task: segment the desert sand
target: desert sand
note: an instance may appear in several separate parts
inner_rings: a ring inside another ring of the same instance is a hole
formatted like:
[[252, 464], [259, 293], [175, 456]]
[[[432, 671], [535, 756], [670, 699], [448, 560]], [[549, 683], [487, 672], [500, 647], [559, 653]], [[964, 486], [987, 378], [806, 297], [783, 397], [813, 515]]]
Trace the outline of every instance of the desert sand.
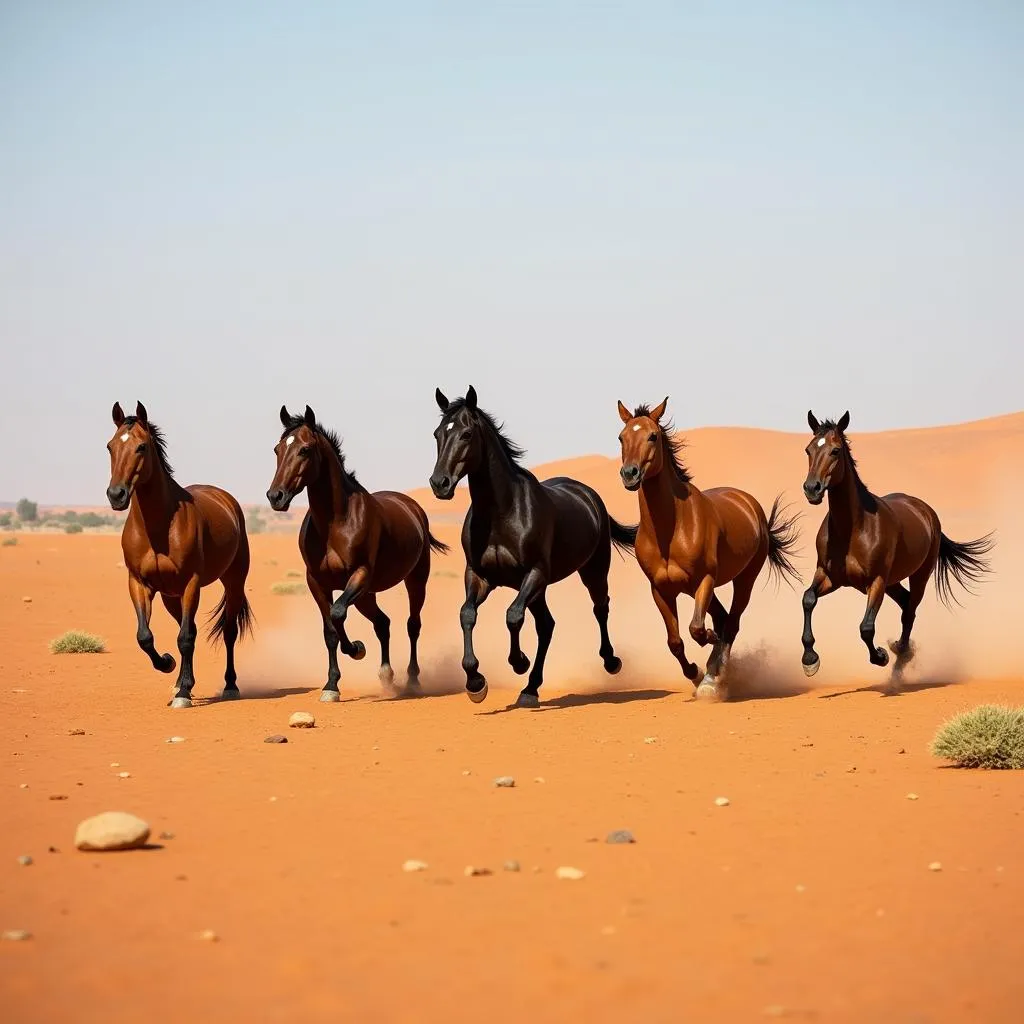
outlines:
[[[317, 702], [326, 669], [319, 619], [309, 595], [273, 596], [269, 587], [302, 567], [293, 535], [256, 535], [249, 586], [257, 636], [238, 650], [242, 702], [199, 701], [191, 711], [166, 708], [171, 679], [154, 672], [138, 648], [117, 535], [23, 535], [0, 554], [0, 930], [28, 929], [30, 941], [0, 941], [0, 1004], [4, 1021], [740, 1021], [770, 1018], [862, 1022], [1019, 1021], [1024, 990], [1024, 792], [1019, 775], [952, 770], [928, 755], [928, 742], [944, 718], [981, 702], [1018, 702], [1024, 646], [1016, 606], [1024, 564], [1021, 526], [1024, 414], [931, 430], [851, 435], [865, 481], [878, 493], [902, 489], [932, 502], [954, 540], [998, 530], [994, 577], [952, 614], [929, 592], [917, 620], [918, 655], [902, 694], [887, 695], [888, 670], [869, 666], [857, 630], [864, 598], [847, 591], [821, 601], [814, 620], [823, 669], [811, 682], [800, 672], [800, 594], [758, 587], [736, 645], [730, 702], [699, 705], [668, 651], [646, 581], [634, 560], [614, 561], [610, 633], [626, 668], [614, 679], [601, 671], [596, 627], [582, 586], [573, 578], [549, 592], [557, 624], [539, 711], [506, 711], [522, 682], [507, 665], [504, 611], [514, 595], [502, 590], [485, 604], [476, 636], [491, 697], [478, 707], [463, 696], [458, 619], [463, 559], [456, 540], [467, 494], [446, 505], [416, 491], [453, 554], [435, 561], [423, 626], [424, 699], [387, 699], [376, 680], [377, 646], [368, 623], [353, 613], [349, 634], [367, 643], [365, 661], [343, 660], [342, 703]], [[741, 429], [688, 430], [688, 458], [698, 485], [738, 484], [768, 504], [780, 489], [802, 513], [804, 579], [813, 571], [813, 534], [824, 512], [802, 502], [806, 436]], [[151, 849], [107, 854], [76, 852], [72, 840], [79, 820], [105, 810], [128, 810], [151, 823]], [[616, 460], [593, 455], [539, 468], [539, 476], [569, 473], [596, 485], [619, 520], [636, 521], [636, 498], [620, 486]], [[50, 656], [47, 641], [73, 627], [105, 637], [106, 655]], [[197, 652], [198, 696], [216, 698], [224, 656], [202, 642]], [[385, 595], [398, 677], [406, 655], [404, 591]], [[153, 617], [159, 650], [174, 650], [175, 628], [161, 607]], [[879, 640], [896, 635], [899, 611], [888, 603], [879, 615]], [[293, 711], [312, 711], [316, 729], [287, 729]], [[606, 844], [613, 829], [630, 829], [634, 845]], [[576, 881], [555, 878], [561, 865], [586, 873]], [[426, 861], [426, 871], [402, 872], [408, 858]], [[264, 744], [272, 733], [287, 733], [287, 745]], [[514, 776], [515, 788], [495, 788], [499, 775]], [[534, 635], [528, 618], [523, 645], [531, 655]], [[494, 872], [467, 878], [467, 865]]]

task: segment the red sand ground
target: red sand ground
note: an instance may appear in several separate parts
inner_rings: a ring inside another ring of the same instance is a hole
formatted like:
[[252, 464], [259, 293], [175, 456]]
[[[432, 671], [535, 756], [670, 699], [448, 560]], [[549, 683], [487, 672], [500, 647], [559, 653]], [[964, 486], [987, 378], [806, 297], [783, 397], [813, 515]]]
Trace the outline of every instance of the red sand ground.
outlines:
[[[734, 661], [738, 701], [698, 705], [665, 648], [661, 623], [636, 563], [615, 564], [611, 634], [627, 668], [613, 680], [600, 671], [595, 627], [581, 585], [571, 580], [552, 591], [556, 630], [540, 712], [504, 712], [521, 682], [505, 664], [504, 610], [513, 594], [501, 591], [482, 610], [479, 650], [492, 687], [489, 702], [475, 707], [461, 694], [459, 623], [462, 554], [438, 559], [427, 602], [423, 645], [427, 699], [379, 700], [373, 632], [357, 615], [351, 633], [368, 643], [364, 662], [343, 661], [343, 703], [318, 704], [325, 668], [318, 617], [308, 596], [273, 597], [269, 585], [301, 567], [293, 536], [256, 536], [250, 592], [260, 629], [240, 654], [240, 688], [249, 700], [170, 711], [169, 684], [138, 651], [117, 536], [23, 536], [0, 554], [0, 929], [30, 929], [30, 942], [0, 942], [0, 1004], [4, 1021], [357, 1021], [756, 1020], [774, 1016], [820, 1021], [1019, 1021], [1024, 990], [1024, 792], [1019, 774], [952, 771], [926, 753], [934, 729], [953, 712], [987, 701], [1017, 702], [1023, 645], [1014, 598], [1024, 564], [1013, 474], [1024, 460], [1024, 415], [939, 430], [864, 436], [854, 443], [866, 479], [875, 490], [906, 489], [935, 504], [948, 534], [961, 540], [998, 528], [997, 575], [953, 616], [929, 594], [918, 621], [919, 658], [906, 693], [884, 696], [885, 671], [868, 666], [857, 632], [863, 598], [846, 592], [821, 602], [815, 619], [823, 668], [809, 692], [799, 668], [801, 605], [793, 591], [756, 590]], [[806, 467], [801, 437], [740, 430], [692, 431], [689, 459], [701, 484], [737, 483], [769, 502], [782, 481], [795, 502]], [[105, 809], [128, 809], [152, 823], [155, 850], [84, 855], [72, 847], [77, 821]], [[636, 499], [617, 484], [615, 461], [594, 457], [543, 469], [581, 475], [598, 486], [619, 519], [636, 520]], [[51, 657], [46, 641], [73, 626], [105, 636], [108, 655]], [[198, 693], [219, 692], [223, 656], [200, 646]], [[405, 662], [404, 595], [389, 595], [396, 669]], [[443, 539], [456, 541], [455, 508], [424, 500]], [[160, 650], [173, 650], [174, 630], [161, 608], [154, 620]], [[302, 708], [318, 716], [312, 731], [287, 730], [287, 717]], [[805, 508], [805, 576], [820, 511]], [[880, 616], [880, 638], [893, 636], [899, 617], [891, 605]], [[636, 845], [607, 846], [607, 832], [628, 827]], [[582, 881], [556, 880], [561, 864], [585, 870]], [[406, 858], [425, 859], [427, 872], [403, 874]], [[493, 869], [492, 877], [464, 877], [467, 864]], [[496, 790], [492, 779], [508, 773], [517, 787]], [[288, 732], [287, 746], [263, 744], [275, 732]], [[513, 857], [521, 873], [500, 870]]]

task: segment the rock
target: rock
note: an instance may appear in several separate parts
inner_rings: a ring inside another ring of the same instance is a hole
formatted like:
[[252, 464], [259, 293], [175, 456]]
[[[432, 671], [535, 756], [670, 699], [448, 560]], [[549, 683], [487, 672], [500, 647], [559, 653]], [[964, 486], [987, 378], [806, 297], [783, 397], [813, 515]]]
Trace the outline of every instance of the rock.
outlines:
[[56, 801], [61, 801], [69, 799], [66, 794], [53, 794], [49, 796], [49, 800]]
[[635, 838], [629, 830], [621, 829], [610, 832], [606, 838], [606, 843], [611, 844], [631, 844], [636, 842]]
[[546, 781], [544, 777], [540, 776], [534, 778], [534, 783], [539, 784], [545, 784]]
[[492, 874], [490, 869], [483, 867], [467, 866], [464, 870], [464, 875], [467, 877], [477, 877], [488, 876]]
[[20, 929], [6, 930], [2, 933], [2, 939], [6, 941], [14, 941], [12, 942], [26, 941], [32, 938], [31, 932]]
[[23, 790], [27, 790], [30, 786], [26, 783], [19, 784], [19, 788]]
[[521, 870], [520, 863], [516, 860], [506, 860], [503, 865], [503, 870], [507, 872], [517, 873]]
[[176, 744], [185, 742], [185, 738], [180, 736], [172, 736], [166, 740], [167, 743], [172, 744]]
[[943, 868], [941, 862], [937, 861], [933, 861], [928, 866], [929, 870], [935, 872], [941, 872]]
[[25, 603], [32, 603], [32, 599], [33, 600], [31, 596], [23, 596], [22, 601]]
[[209, 942], [219, 942], [219, 936], [215, 931], [207, 929], [201, 932], [197, 936], [199, 940]]
[[729, 798], [722, 796], [716, 798], [714, 802], [717, 807], [726, 807], [730, 805], [730, 801]]
[[131, 777], [130, 773], [126, 771], [118, 772], [118, 777], [122, 779], [126, 779]]
[[272, 744], [283, 744], [288, 742], [287, 737], [280, 734], [274, 734], [265, 738], [264, 742]]
[[28, 855], [22, 855], [17, 858], [19, 865], [24, 866], [29, 866], [33, 864], [33, 858]]
[[585, 877], [585, 872], [577, 868], [569, 866], [563, 866], [556, 869], [555, 874], [558, 879], [567, 880], [579, 880]]
[[175, 833], [167, 831], [163, 831], [158, 835], [158, 839], [164, 841], [171, 840], [175, 839]]
[[85, 736], [85, 730], [81, 728], [77, 728], [69, 730], [68, 735], [71, 736]]
[[301, 711], [297, 711], [290, 716], [288, 724], [292, 728], [313, 728], [315, 725], [315, 719], [313, 715], [307, 712]]
[[913, 801], [918, 800], [918, 795], [914, 793], [907, 793], [907, 799]]
[[644, 737], [644, 743], [649, 745], [657, 742], [657, 737], [652, 736]]
[[402, 870], [408, 873], [424, 871], [428, 869], [428, 864], [422, 860], [410, 859], [404, 862], [402, 866]]
[[509, 776], [502, 776], [494, 779], [494, 785], [499, 788], [511, 788], [515, 786], [515, 781], [513, 777]]
[[75, 835], [75, 846], [81, 851], [109, 851], [135, 849], [145, 845], [150, 835], [150, 827], [144, 820], [125, 812], [108, 811], [80, 822]]
[[464, 776], [468, 776], [471, 775], [471, 771], [467, 769], [463, 770], [461, 774]]

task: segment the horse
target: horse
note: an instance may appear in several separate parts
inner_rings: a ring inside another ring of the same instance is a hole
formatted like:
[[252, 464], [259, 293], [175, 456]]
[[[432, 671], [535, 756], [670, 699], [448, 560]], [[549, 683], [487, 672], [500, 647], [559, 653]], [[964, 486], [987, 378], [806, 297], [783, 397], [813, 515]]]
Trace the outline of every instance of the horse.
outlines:
[[[791, 560], [797, 546], [796, 517], [786, 517], [777, 497], [768, 517], [754, 496], [733, 487], [721, 487], [702, 491], [696, 487], [681, 455], [685, 443], [670, 424], [662, 425], [668, 398], [652, 409], [642, 404], [631, 413], [619, 400], [617, 409], [624, 426], [619, 435], [622, 463], [620, 475], [626, 490], [639, 493], [640, 520], [635, 554], [650, 582], [653, 599], [666, 625], [668, 646], [689, 681], [697, 680], [698, 666], [687, 659], [679, 628], [677, 598], [683, 592], [694, 599], [694, 611], [689, 627], [690, 637], [702, 647], [712, 644], [712, 652], [695, 695], [699, 698], [717, 698], [743, 613], [749, 603], [755, 581], [767, 561], [770, 578], [792, 583], [800, 578]], [[714, 589], [731, 581], [734, 587], [731, 606], [727, 614]], [[713, 630], [705, 627], [710, 612]]]
[[[395, 675], [390, 663], [390, 619], [379, 607], [375, 596], [404, 582], [409, 600], [408, 634], [411, 646], [405, 691], [411, 695], [419, 692], [418, 642], [432, 553], [444, 554], [450, 549], [431, 535], [427, 515], [416, 501], [404, 494], [388, 491], [369, 493], [347, 468], [338, 435], [320, 424], [308, 404], [302, 416], [293, 416], [283, 404], [279, 414], [284, 430], [274, 450], [278, 464], [266, 498], [275, 511], [286, 512], [298, 493], [307, 490], [309, 507], [299, 531], [299, 548], [305, 564], [307, 585], [320, 611], [328, 657], [328, 676], [320, 697], [323, 702], [340, 701], [338, 651], [358, 661], [366, 656], [365, 644], [346, 635], [346, 620], [349, 607], [354, 605], [372, 625], [381, 649], [380, 682], [391, 689]], [[333, 596], [336, 590], [342, 591], [336, 601]]]
[[804, 623], [802, 665], [806, 676], [812, 676], [821, 668], [812, 630], [812, 614], [819, 598], [848, 585], [867, 595], [867, 607], [859, 628], [872, 664], [883, 668], [890, 661], [887, 651], [874, 645], [876, 616], [886, 594], [901, 608], [901, 637], [889, 645], [895, 657], [894, 683], [914, 655], [910, 634], [930, 576], [934, 573], [937, 596], [947, 608], [958, 602], [952, 588], [953, 580], [968, 592], [991, 571], [988, 556], [994, 546], [994, 533], [959, 544], [943, 534], [937, 513], [921, 499], [899, 492], [876, 497], [863, 483], [845, 433], [850, 421], [849, 410], [837, 421], [820, 421], [808, 410], [808, 423], [813, 436], [806, 449], [810, 469], [803, 487], [808, 503], [817, 506], [828, 496], [828, 512], [816, 535], [817, 566], [812, 581], [803, 596]]
[[173, 655], [157, 653], [150, 625], [154, 595], [159, 593], [166, 609], [179, 624], [178, 643], [181, 665], [170, 706], [176, 708], [190, 707], [195, 680], [193, 662], [197, 634], [196, 619], [202, 588], [220, 579], [224, 593], [211, 614], [209, 636], [213, 643], [223, 640], [227, 655], [222, 699], [239, 698], [233, 654], [236, 641], [253, 631], [253, 615], [244, 591], [251, 558], [243, 513], [234, 496], [212, 485], [179, 486], [173, 476], [162, 431], [150, 421], [144, 405], [139, 401], [134, 416], [125, 416], [119, 403], [114, 403], [111, 414], [117, 432], [107, 445], [111, 460], [111, 477], [106, 496], [114, 511], [129, 509], [121, 539], [131, 598], [137, 617], [137, 642], [157, 670], [170, 674], [176, 665]]
[[513, 443], [493, 417], [478, 406], [477, 391], [470, 385], [464, 398], [450, 400], [437, 388], [435, 398], [443, 418], [434, 433], [438, 457], [429, 482], [434, 496], [450, 501], [460, 480], [467, 475], [471, 504], [464, 521], [461, 540], [466, 559], [465, 600], [459, 615], [464, 637], [463, 668], [466, 674], [466, 693], [475, 704], [485, 700], [489, 688], [473, 649], [473, 634], [479, 609], [493, 588], [503, 586], [519, 591], [505, 614], [510, 638], [509, 664], [520, 676], [530, 670], [530, 658], [521, 650], [519, 637], [528, 608], [537, 627], [538, 645], [532, 672], [515, 705], [521, 708], [538, 708], [545, 660], [556, 623], [545, 600], [546, 588], [576, 572], [589, 592], [600, 633], [599, 655], [608, 674], [619, 673], [623, 664], [615, 654], [608, 632], [609, 599], [608, 578], [613, 544], [620, 552], [632, 550], [637, 530], [614, 521], [597, 492], [577, 480], [562, 476], [541, 482], [520, 463], [525, 451]]

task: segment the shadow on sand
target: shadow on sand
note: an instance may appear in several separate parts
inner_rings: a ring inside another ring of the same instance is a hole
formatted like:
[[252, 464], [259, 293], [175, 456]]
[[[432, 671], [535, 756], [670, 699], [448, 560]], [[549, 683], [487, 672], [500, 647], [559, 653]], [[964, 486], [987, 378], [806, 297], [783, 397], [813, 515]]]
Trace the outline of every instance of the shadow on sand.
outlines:
[[[578, 694], [568, 694], [542, 701], [539, 708], [533, 710], [544, 711], [561, 710], [594, 705], [607, 704], [618, 705], [641, 701], [657, 700], [673, 696], [680, 696], [678, 691], [658, 689], [639, 689], [635, 690], [603, 691]], [[505, 707], [483, 712], [484, 715], [495, 715], [529, 709], [520, 709], [513, 703]]]
[[918, 692], [960, 685], [962, 681], [955, 678], [946, 679], [930, 679], [911, 682], [907, 681], [894, 685], [891, 680], [845, 690], [833, 693], [822, 694], [817, 698], [826, 700], [863, 693], [876, 693], [884, 697], [897, 697]]

